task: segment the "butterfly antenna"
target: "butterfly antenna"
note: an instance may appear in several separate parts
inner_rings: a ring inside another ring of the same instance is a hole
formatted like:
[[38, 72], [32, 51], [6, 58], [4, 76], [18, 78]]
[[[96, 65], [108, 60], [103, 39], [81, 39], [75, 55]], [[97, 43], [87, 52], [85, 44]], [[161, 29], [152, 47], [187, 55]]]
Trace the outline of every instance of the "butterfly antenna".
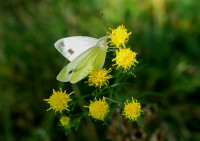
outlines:
[[101, 16], [101, 23], [103, 27], [103, 12], [102, 11], [100, 12]]
[[101, 10], [100, 14], [101, 18], [101, 23], [102, 35], [103, 33], [103, 12]]
[[[107, 27], [106, 28], [105, 23], [104, 19], [103, 19], [105, 14], [101, 11], [100, 13], [101, 19], [101, 32], [102, 34], [100, 35], [105, 36], [105, 32], [107, 33]], [[107, 35], [106, 33], [106, 37]]]

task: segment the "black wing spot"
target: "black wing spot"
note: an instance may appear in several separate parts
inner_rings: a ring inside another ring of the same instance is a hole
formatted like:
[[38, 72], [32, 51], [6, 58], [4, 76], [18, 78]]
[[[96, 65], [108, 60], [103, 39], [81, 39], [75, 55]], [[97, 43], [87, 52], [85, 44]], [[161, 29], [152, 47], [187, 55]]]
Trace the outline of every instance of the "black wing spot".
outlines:
[[72, 49], [68, 49], [68, 51], [71, 55], [75, 53], [74, 52]]
[[64, 46], [64, 42], [62, 41], [58, 44], [58, 48], [59, 48]]
[[74, 70], [70, 70], [68, 74], [71, 74], [73, 71]]

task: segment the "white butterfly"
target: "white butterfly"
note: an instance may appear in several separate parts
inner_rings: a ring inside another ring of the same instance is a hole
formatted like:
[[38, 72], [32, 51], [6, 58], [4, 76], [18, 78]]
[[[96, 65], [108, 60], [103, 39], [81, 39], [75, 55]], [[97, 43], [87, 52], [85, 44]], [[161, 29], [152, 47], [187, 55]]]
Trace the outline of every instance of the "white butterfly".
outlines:
[[75, 36], [71, 37], [63, 38], [57, 41], [54, 45], [59, 52], [71, 62], [63, 68], [60, 72], [57, 77], [57, 80], [64, 82], [76, 83], [86, 77], [92, 70], [103, 67], [105, 60], [106, 54], [107, 48], [108, 50], [107, 43], [107, 38], [106, 36], [99, 39], [83, 36]]

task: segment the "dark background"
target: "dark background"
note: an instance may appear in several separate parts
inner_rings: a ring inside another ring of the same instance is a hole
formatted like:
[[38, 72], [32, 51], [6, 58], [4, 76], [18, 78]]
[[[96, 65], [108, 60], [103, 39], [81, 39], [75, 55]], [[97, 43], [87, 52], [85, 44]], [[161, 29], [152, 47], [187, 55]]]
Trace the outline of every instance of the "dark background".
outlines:
[[[0, 141], [7, 141], [17, 140], [24, 141], [44, 141], [55, 140], [59, 141], [70, 140], [89, 140], [90, 134], [87, 129], [87, 123], [83, 119], [77, 132], [73, 130], [67, 137], [62, 127], [57, 126], [59, 118], [54, 111], [45, 111], [50, 107], [43, 100], [51, 95], [53, 88], [57, 90], [62, 84], [55, 79], [58, 73], [67, 62], [67, 61], [53, 46], [58, 39], [65, 37], [78, 35], [99, 38], [106, 35], [109, 31], [109, 27], [113, 29], [122, 24], [132, 33], [129, 44], [132, 49], [138, 53], [137, 58], [139, 62], [135, 72], [137, 78], [129, 77], [127, 81], [134, 84], [125, 86], [123, 94], [133, 95], [142, 102], [143, 108], [149, 110], [150, 115], [144, 115], [145, 129], [140, 127], [135, 131], [128, 134], [127, 138], [131, 138], [133, 134], [137, 139], [145, 137], [148, 141], [153, 138], [173, 141], [178, 140], [185, 141], [200, 140], [200, 65], [200, 1], [196, 0], [115, 0], [96, 0], [88, 1], [82, 0], [78, 1], [66, 0], [33, 0], [7, 0], [1, 1], [0, 8], [0, 98]], [[111, 123], [107, 126], [99, 122], [94, 122], [98, 135], [99, 140], [108, 140], [111, 133], [110, 128]], [[86, 87], [85, 80], [78, 83], [81, 92]], [[70, 93], [71, 87], [69, 83], [65, 83], [63, 87]], [[83, 91], [90, 94], [92, 88]]]

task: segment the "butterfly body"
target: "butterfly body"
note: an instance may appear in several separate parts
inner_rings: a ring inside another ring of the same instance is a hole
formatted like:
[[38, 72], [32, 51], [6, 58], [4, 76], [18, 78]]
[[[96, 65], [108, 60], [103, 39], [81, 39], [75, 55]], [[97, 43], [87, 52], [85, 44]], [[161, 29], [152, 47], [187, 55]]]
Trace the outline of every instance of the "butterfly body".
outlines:
[[64, 82], [76, 83], [84, 78], [93, 70], [97, 68], [101, 68], [104, 64], [106, 55], [107, 48], [107, 37], [103, 37], [99, 39], [89, 37], [79, 36], [73, 36], [75, 37], [70, 37], [61, 39], [56, 42], [55, 45], [59, 52], [65, 56], [71, 62], [63, 68], [60, 72], [57, 77], [57, 80]]

